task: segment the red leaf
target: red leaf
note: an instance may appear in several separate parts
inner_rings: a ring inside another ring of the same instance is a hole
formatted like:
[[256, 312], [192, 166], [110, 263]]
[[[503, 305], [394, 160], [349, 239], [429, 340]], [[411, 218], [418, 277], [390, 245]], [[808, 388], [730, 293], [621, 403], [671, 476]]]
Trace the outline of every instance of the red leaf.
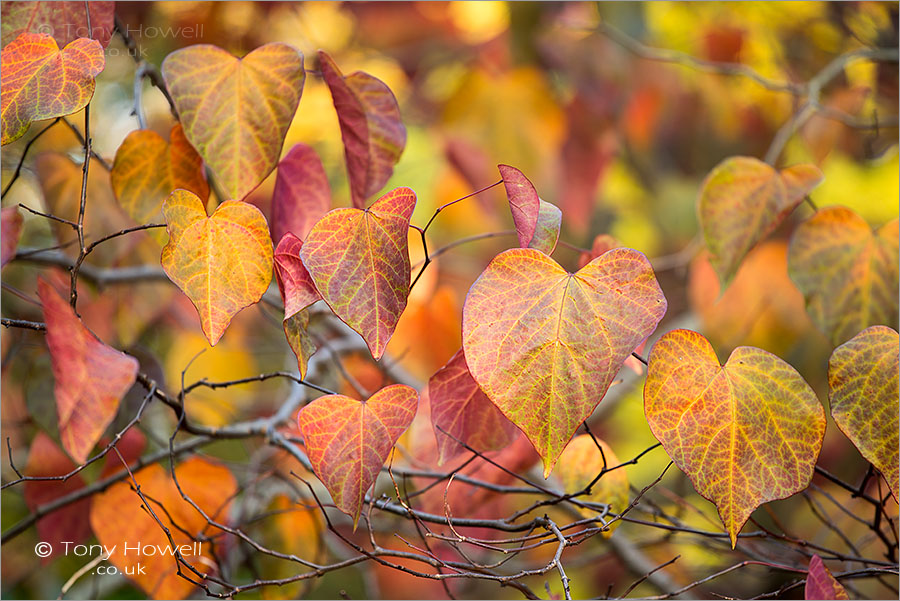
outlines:
[[416, 413], [418, 393], [408, 386], [398, 384], [383, 388], [363, 402], [341, 395], [325, 395], [306, 406], [298, 413], [298, 425], [303, 435], [307, 452], [315, 473], [328, 490], [338, 508], [352, 517], [356, 528], [365, 493], [374, 483], [394, 444], [410, 425]]
[[289, 231], [280, 240], [274, 252], [275, 277], [283, 300], [285, 320], [291, 317], [299, 311], [322, 298], [318, 292], [310, 275], [299, 256], [303, 243], [299, 238]]
[[23, 224], [23, 217], [18, 211], [18, 206], [12, 206], [1, 209], [0, 214], [0, 243], [0, 267], [5, 266], [15, 255]]
[[389, 179], [406, 143], [406, 130], [402, 122], [397, 101], [390, 89], [379, 79], [360, 71], [344, 76], [334, 62], [325, 52], [319, 51], [319, 61], [321, 72], [331, 92], [340, 125], [344, 147], [353, 204], [357, 209], [365, 207], [367, 199], [379, 191]]
[[82, 463], [115, 416], [122, 398], [134, 383], [138, 368], [138, 360], [104, 344], [85, 328], [72, 309], [46, 281], [38, 279], [38, 295], [42, 303], [54, 378], [60, 437], [64, 448], [76, 462]]
[[438, 448], [440, 465], [464, 452], [464, 448], [456, 439], [481, 452], [500, 450], [512, 443], [518, 435], [518, 429], [500, 411], [481, 390], [469, 372], [462, 349], [460, 349], [449, 362], [431, 377], [428, 384], [428, 390], [431, 407], [431, 416]]
[[[108, 46], [114, 29], [114, 15], [115, 3], [103, 1], [43, 2], [16, 1], [2, 3], [0, 11], [2, 18], [2, 42], [4, 46], [20, 34], [26, 32], [48, 34], [54, 38], [61, 48], [78, 38], [94, 38], [104, 48]], [[87, 6], [90, 16], [90, 32], [88, 27]]]
[[280, 241], [289, 232], [304, 240], [310, 229], [331, 207], [331, 195], [328, 180], [320, 159], [312, 147], [302, 144], [296, 144], [279, 163], [272, 200], [271, 219], [270, 225], [273, 240]]
[[534, 237], [540, 212], [540, 200], [533, 185], [522, 172], [512, 166], [502, 165], [498, 166], [506, 191], [513, 220], [521, 248], [527, 248]]
[[845, 600], [849, 599], [846, 591], [842, 585], [837, 581], [828, 569], [819, 555], [813, 555], [809, 563], [809, 567], [804, 596], [806, 600]]

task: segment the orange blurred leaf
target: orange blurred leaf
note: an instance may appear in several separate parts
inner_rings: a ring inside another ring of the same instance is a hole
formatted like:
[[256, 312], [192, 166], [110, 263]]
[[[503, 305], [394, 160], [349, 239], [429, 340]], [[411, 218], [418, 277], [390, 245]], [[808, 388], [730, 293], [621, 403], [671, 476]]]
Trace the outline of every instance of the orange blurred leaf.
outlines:
[[9, 206], [0, 210], [0, 267], [5, 266], [15, 255], [22, 229], [23, 223], [23, 217], [18, 211], [18, 206]]
[[[604, 469], [608, 470], [619, 465], [619, 460], [605, 441], [597, 439], [601, 452], [590, 435], [584, 434], [574, 438], [561, 455], [557, 474], [566, 493], [576, 493], [586, 488]], [[592, 486], [590, 494], [576, 497], [580, 500], [609, 505], [609, 514], [619, 514], [627, 508], [629, 501], [629, 482], [625, 469], [620, 468], [603, 474]], [[577, 509], [585, 518], [597, 517], [598, 512], [588, 508], [581, 507]], [[620, 522], [616, 521], [607, 531], [602, 532], [604, 537], [609, 537]]]

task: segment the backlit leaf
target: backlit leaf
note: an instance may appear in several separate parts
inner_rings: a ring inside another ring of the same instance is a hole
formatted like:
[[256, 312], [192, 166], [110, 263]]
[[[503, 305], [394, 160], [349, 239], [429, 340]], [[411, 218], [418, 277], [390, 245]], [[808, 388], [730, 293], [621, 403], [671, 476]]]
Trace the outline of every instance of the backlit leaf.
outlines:
[[408, 250], [408, 232], [410, 219], [416, 203], [415, 193], [410, 188], [397, 188], [381, 197], [367, 209], [345, 208], [332, 210], [314, 225], [300, 251], [301, 257], [319, 292], [337, 316], [362, 335], [375, 359], [380, 359], [406, 305], [410, 283], [410, 262]]
[[415, 389], [399, 384], [383, 388], [363, 402], [341, 395], [326, 395], [305, 406], [298, 414], [298, 425], [303, 435], [307, 452], [315, 473], [328, 490], [338, 508], [352, 517], [356, 528], [365, 493], [373, 485], [393, 446], [410, 424], [416, 414], [418, 395]]
[[104, 344], [85, 328], [72, 309], [46, 281], [38, 279], [38, 295], [41, 301], [47, 330], [46, 338], [50, 353], [55, 385], [54, 389], [56, 400], [60, 438], [64, 448], [76, 462], [81, 463], [86, 460], [91, 450], [115, 416], [122, 398], [134, 383], [138, 367], [137, 360]]
[[520, 170], [507, 165], [497, 165], [504, 184], [520, 247], [527, 248], [535, 235], [540, 211], [540, 200], [534, 186]]
[[5, 266], [15, 255], [23, 224], [23, 217], [18, 211], [18, 206], [11, 206], [0, 209], [0, 267]]
[[289, 232], [304, 240], [310, 229], [331, 207], [331, 195], [328, 180], [321, 161], [313, 148], [303, 144], [295, 144], [279, 164], [272, 200], [271, 219], [272, 240], [280, 241]]
[[213, 172], [229, 198], [241, 200], [261, 183], [277, 164], [288, 128], [295, 114], [301, 95], [305, 78], [302, 54], [290, 45], [279, 43], [270, 43], [256, 49], [240, 59], [213, 45], [195, 45], [169, 53], [162, 65], [162, 72], [179, 114], [187, 138]]
[[203, 204], [197, 196], [185, 190], [175, 190], [163, 204], [169, 240], [162, 252], [161, 263], [167, 275], [188, 297], [198, 311], [203, 331], [212, 346], [216, 344], [234, 316], [242, 309], [259, 301], [271, 281], [273, 262], [273, 251], [265, 217], [255, 206], [239, 201], [230, 200], [223, 203], [208, 218]]
[[870, 325], [896, 325], [898, 318], [898, 223], [896, 219], [884, 225], [876, 232], [860, 217], [850, 210], [842, 207], [829, 207], [819, 211], [795, 230], [790, 243], [788, 258], [789, 275], [805, 297], [808, 312], [814, 322], [837, 346]]
[[3, 85], [0, 94], [0, 114], [2, 118], [2, 145], [8, 144], [24, 135], [32, 122], [75, 113], [85, 107], [93, 96], [95, 84], [94, 78], [103, 70], [105, 63], [102, 47], [97, 41], [85, 38], [76, 39], [60, 50], [55, 40], [47, 35], [35, 33], [23, 33], [2, 49], [2, 75]]
[[466, 451], [458, 440], [481, 452], [500, 450], [512, 443], [518, 435], [518, 429], [497, 408], [481, 390], [469, 372], [462, 349], [460, 350], [437, 372], [429, 379], [428, 386], [432, 421], [437, 442], [439, 465]]
[[322, 75], [331, 92], [335, 109], [338, 115], [344, 147], [353, 205], [357, 208], [365, 207], [367, 199], [379, 191], [389, 179], [406, 143], [406, 130], [402, 122], [397, 101], [390, 89], [379, 79], [360, 71], [344, 76], [329, 55], [319, 50], [319, 63]]
[[652, 347], [644, 393], [645, 415], [654, 435], [678, 467], [691, 479], [698, 493], [715, 503], [734, 547], [740, 530], [753, 511], [762, 503], [788, 497], [806, 488], [812, 476], [825, 433], [824, 411], [814, 392], [793, 368], [776, 356], [757, 348], [743, 346], [735, 349], [724, 366], [720, 364], [712, 347], [703, 336], [688, 330], [675, 330], [665, 335]]
[[898, 416], [900, 412], [898, 397], [898, 333], [889, 327], [871, 326], [834, 350], [829, 361], [828, 375], [830, 408], [835, 423], [859, 450], [863, 457], [874, 465], [885, 477], [895, 498], [900, 500], [900, 468], [898, 464], [898, 449], [900, 442], [898, 431]]
[[[178, 575], [172, 547], [166, 534], [142, 504], [129, 479], [117, 483], [94, 498], [90, 513], [90, 524], [100, 544], [113, 551], [108, 561], [155, 599], [187, 599], [195, 589], [194, 584]], [[168, 469], [157, 463], [135, 473], [134, 477], [150, 504], [150, 508], [169, 530], [185, 561], [206, 571], [215, 571], [212, 543], [201, 538], [216, 531], [208, 526], [205, 518], [180, 495]], [[237, 491], [237, 483], [228, 468], [194, 456], [176, 467], [176, 476], [183, 491], [214, 521], [227, 522], [230, 501]], [[139, 564], [143, 564], [144, 570], [136, 569]], [[141, 553], [134, 551], [140, 545]]]
[[281, 238], [274, 252], [274, 260], [275, 276], [284, 305], [285, 320], [304, 308], [322, 298], [300, 257], [300, 253], [303, 243], [298, 237], [289, 232]]
[[732, 157], [719, 164], [705, 179], [698, 200], [698, 213], [706, 244], [710, 252], [710, 260], [723, 285], [729, 284], [745, 255], [761, 240], [779, 225], [784, 219], [822, 179], [822, 173], [814, 165], [796, 165], [780, 172], [760, 160], [750, 157]]
[[161, 207], [167, 196], [176, 189], [184, 189], [195, 193], [205, 205], [209, 195], [209, 187], [204, 175], [202, 160], [184, 136], [181, 125], [177, 123], [172, 128], [168, 143], [153, 130], [137, 130], [130, 133], [117, 151], [110, 176], [113, 190], [119, 204], [136, 223], [141, 224], [158, 221], [162, 218]]
[[848, 595], [845, 589], [834, 577], [828, 569], [819, 555], [814, 554], [810, 560], [804, 595], [805, 600], [845, 600], [849, 599]]
[[[78, 38], [94, 38], [105, 48], [109, 44], [114, 28], [114, 2], [100, 1], [34, 2], [16, 1], [2, 3], [0, 10], [2, 18], [2, 46], [6, 45], [23, 32], [50, 34], [61, 48]], [[85, 8], [89, 9], [90, 29], [88, 25], [88, 13]]]
[[584, 420], [592, 413], [630, 352], [652, 333], [668, 306], [645, 255], [630, 249], [621, 248], [608, 251], [572, 275], [544, 253], [531, 249], [511, 249], [497, 255], [469, 290], [463, 313], [463, 344], [469, 371], [485, 393], [513, 423], [522, 429], [544, 461], [544, 476], [548, 476], [563, 449]]
[[[620, 461], [606, 442], [598, 439], [602, 452], [598, 448], [591, 436], [585, 434], [574, 437], [561, 455], [557, 472], [566, 493], [580, 492], [597, 477], [604, 468], [608, 469], [619, 465]], [[629, 501], [629, 482], [625, 469], [620, 468], [604, 474], [591, 488], [590, 494], [577, 497], [577, 499], [609, 505], [609, 514], [619, 514], [627, 508]], [[597, 511], [581, 507], [576, 509], [586, 518], [597, 517]], [[603, 532], [603, 537], [609, 537], [620, 522], [616, 521], [608, 531]]]
[[529, 243], [528, 247], [542, 251], [546, 254], [551, 255], [555, 249], [559, 238], [562, 218], [562, 213], [559, 208], [552, 204], [541, 199], [539, 204], [540, 208], [534, 236]]
[[[36, 526], [40, 540], [52, 543], [52, 552], [44, 562], [64, 553], [63, 541], [70, 541], [76, 544], [83, 542], [91, 536], [90, 526], [83, 516], [89, 511], [91, 504], [91, 497], [86, 497], [38, 519]], [[47, 476], [60, 476], [70, 473], [76, 466], [48, 435], [39, 431], [32, 442], [27, 464], [24, 472], [28, 477]], [[82, 488], [85, 484], [81, 476], [77, 474], [64, 481], [25, 481], [23, 493], [26, 505], [32, 512], [42, 505]]]
[[[324, 527], [322, 518], [314, 501], [302, 499], [295, 501], [284, 494], [277, 494], [268, 505], [269, 516], [261, 526], [261, 537], [255, 539], [265, 546], [312, 561], [318, 561], [324, 547], [323, 531]], [[288, 578], [296, 574], [295, 563], [260, 553], [256, 559], [262, 568], [260, 572], [271, 578]], [[310, 584], [303, 580], [276, 587], [267, 587], [262, 591], [263, 599], [299, 599], [304, 597], [302, 590]]]
[[301, 310], [283, 320], [283, 328], [288, 342], [298, 361], [298, 368], [301, 378], [305, 377], [309, 358], [315, 353], [316, 349], [315, 343], [308, 332], [309, 318], [309, 312], [305, 310]]

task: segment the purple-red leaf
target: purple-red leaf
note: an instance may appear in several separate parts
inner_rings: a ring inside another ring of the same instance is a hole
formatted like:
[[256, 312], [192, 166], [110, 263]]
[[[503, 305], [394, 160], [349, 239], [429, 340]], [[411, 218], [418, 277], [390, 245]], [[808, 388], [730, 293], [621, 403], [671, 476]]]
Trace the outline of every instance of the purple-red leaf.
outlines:
[[352, 517], [356, 527], [366, 491], [373, 485], [393, 446], [414, 419], [418, 402], [418, 394], [413, 388], [399, 384], [383, 388], [363, 402], [341, 395], [327, 395], [319, 398], [303, 408], [298, 415], [298, 425], [303, 435], [308, 456], [316, 474], [326, 487], [338, 508]]
[[138, 368], [138, 360], [102, 343], [84, 326], [73, 310], [45, 280], [38, 279], [38, 295], [41, 301], [47, 330], [46, 340], [49, 348], [54, 379], [60, 438], [64, 448], [77, 463], [83, 463], [94, 446], [115, 416], [122, 398], [134, 383]]
[[305, 239], [310, 229], [331, 207], [331, 195], [328, 180], [321, 161], [313, 148], [303, 144], [296, 144], [279, 163], [272, 200], [271, 219], [270, 227], [273, 241], [279, 241], [289, 232], [301, 239]]
[[815, 554], [810, 559], [804, 597], [807, 600], [845, 600], [849, 599], [848, 595], [845, 589], [834, 577], [828, 569], [819, 555]]
[[301, 259], [300, 254], [303, 245], [302, 241], [292, 233], [286, 233], [280, 240], [274, 252], [275, 277], [284, 303], [284, 315], [286, 319], [294, 315], [301, 310], [322, 298]]
[[534, 186], [521, 171], [513, 167], [501, 164], [498, 167], [503, 181], [519, 242], [521, 248], [527, 248], [534, 237], [538, 222], [540, 211], [540, 200]]
[[360, 71], [344, 76], [331, 58], [325, 52], [319, 51], [319, 64], [323, 77], [331, 92], [334, 106], [338, 116], [343, 140], [353, 205], [360, 209], [365, 207], [367, 199], [379, 191], [389, 179], [406, 143], [406, 130], [402, 122], [397, 101], [390, 89], [379, 79]]
[[304, 243], [300, 252], [304, 264], [323, 298], [338, 317], [363, 336], [375, 360], [381, 357], [407, 303], [410, 285], [410, 262], [408, 250], [409, 223], [416, 203], [415, 193], [410, 188], [398, 188], [384, 195], [367, 209], [345, 208], [332, 210], [316, 223]]
[[428, 393], [440, 464], [454, 458], [465, 450], [460, 441], [481, 452], [500, 450], [512, 443], [518, 434], [518, 429], [500, 411], [481, 390], [469, 372], [462, 349], [451, 358], [449, 362], [431, 377], [428, 383]]
[[4, 266], [15, 256], [23, 224], [23, 217], [18, 211], [18, 206], [10, 206], [0, 210], [0, 248], [0, 267]]

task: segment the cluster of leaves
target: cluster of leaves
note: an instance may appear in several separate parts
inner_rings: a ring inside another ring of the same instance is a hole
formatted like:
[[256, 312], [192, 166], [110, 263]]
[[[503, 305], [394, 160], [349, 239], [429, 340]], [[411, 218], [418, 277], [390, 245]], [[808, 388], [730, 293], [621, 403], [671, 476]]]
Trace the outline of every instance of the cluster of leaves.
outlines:
[[[309, 361], [324, 346], [309, 330], [311, 305], [318, 302], [362, 337], [373, 360], [381, 360], [408, 304], [411, 292], [430, 262], [425, 234], [444, 206], [422, 227], [410, 223], [418, 200], [412, 188], [395, 188], [374, 199], [391, 176], [408, 140], [396, 98], [386, 84], [366, 72], [344, 75], [330, 55], [319, 51], [315, 70], [330, 90], [343, 141], [350, 207], [335, 208], [322, 161], [313, 148], [300, 143], [283, 153], [286, 135], [298, 108], [307, 74], [302, 53], [286, 43], [268, 43], [239, 58], [213, 45], [194, 45], [170, 53], [162, 63], [161, 80], [177, 117], [167, 142], [149, 128], [131, 132], [117, 151], [109, 176], [117, 202], [133, 223], [119, 234], [165, 224], [166, 235], [150, 230], [163, 246], [159, 261], [167, 277], [191, 300], [209, 346], [216, 346], [239, 311], [261, 302], [274, 278], [282, 299], [284, 337], [296, 355], [300, 381], [306, 382]], [[605, 514], [620, 515], [628, 509], [627, 479], [612, 475], [591, 491], [593, 476], [618, 463], [606, 442], [575, 434], [601, 403], [626, 361], [636, 356], [665, 317], [668, 304], [650, 261], [640, 252], [601, 236], [573, 274], [552, 257], [560, 236], [564, 211], [542, 199], [522, 170], [501, 163], [499, 181], [481, 191], [503, 184], [519, 246], [497, 254], [471, 285], [462, 310], [461, 349], [428, 381], [427, 396], [441, 463], [467, 452], [481, 454], [511, 448], [520, 430], [542, 460], [544, 479], [556, 469], [567, 490], [591, 490], [588, 500], [605, 508], [580, 507], [583, 515], [610, 531]], [[826, 432], [826, 413], [814, 390], [788, 362], [760, 348], [741, 346], [722, 365], [709, 341], [696, 331], [675, 328], [651, 347], [643, 393], [646, 422], [670, 458], [716, 507], [733, 548], [751, 513], [764, 503], [793, 495], [809, 487]], [[896, 219], [875, 231], [849, 208], [818, 209], [792, 232], [787, 260], [790, 277], [805, 299], [810, 317], [835, 347], [828, 364], [829, 406], [834, 423], [884, 478], [895, 499], [899, 498], [898, 441], [898, 227]], [[84, 195], [75, 228], [82, 248], [66, 302], [51, 277], [36, 284], [52, 366], [60, 442], [74, 465], [86, 464], [136, 382], [148, 387], [145, 404], [158, 393], [133, 358], [101, 342], [84, 324], [77, 306], [78, 267], [92, 249], [83, 239]], [[112, 10], [80, 15], [101, 34], [64, 42], [36, 30], [72, 17], [34, 8], [26, 19], [24, 3], [4, 2], [2, 144], [22, 138], [33, 122], [71, 115], [89, 105], [111, 28]], [[391, 384], [360, 400], [331, 392], [303, 406], [296, 418], [307, 460], [335, 504], [357, 526], [371, 490], [395, 445], [416, 417], [420, 393], [405, 384]], [[778, 228], [817, 186], [828, 186], [817, 166], [805, 163], [780, 170], [753, 157], [726, 158], [703, 182], [696, 207], [708, 258], [725, 292], [748, 255]], [[100, 543], [112, 545], [123, 536], [174, 547], [190, 540], [181, 534], [219, 523], [238, 487], [227, 468], [195, 458], [172, 467], [171, 476], [153, 464], [93, 499], [90, 524]], [[135, 582], [157, 598], [186, 596], [194, 587], [177, 563]], [[812, 558], [807, 594], [836, 597], [843, 591], [818, 558]], [[15, 255], [22, 218], [15, 206], [3, 209], [3, 264]], [[269, 217], [247, 199], [274, 170], [276, 178]], [[125, 509], [132, 488], [149, 496], [166, 514]], [[425, 259], [418, 273], [411, 267], [409, 230], [420, 233]], [[115, 553], [108, 559], [125, 572], [133, 559]], [[47, 474], [47, 466], [29, 466], [28, 475]], [[86, 187], [91, 147], [87, 141], [84, 170]], [[183, 386], [178, 418], [185, 421]], [[58, 458], [53, 469], [69, 460], [53, 449]], [[32, 493], [34, 507], [48, 497]], [[119, 436], [98, 457], [117, 447]]]

